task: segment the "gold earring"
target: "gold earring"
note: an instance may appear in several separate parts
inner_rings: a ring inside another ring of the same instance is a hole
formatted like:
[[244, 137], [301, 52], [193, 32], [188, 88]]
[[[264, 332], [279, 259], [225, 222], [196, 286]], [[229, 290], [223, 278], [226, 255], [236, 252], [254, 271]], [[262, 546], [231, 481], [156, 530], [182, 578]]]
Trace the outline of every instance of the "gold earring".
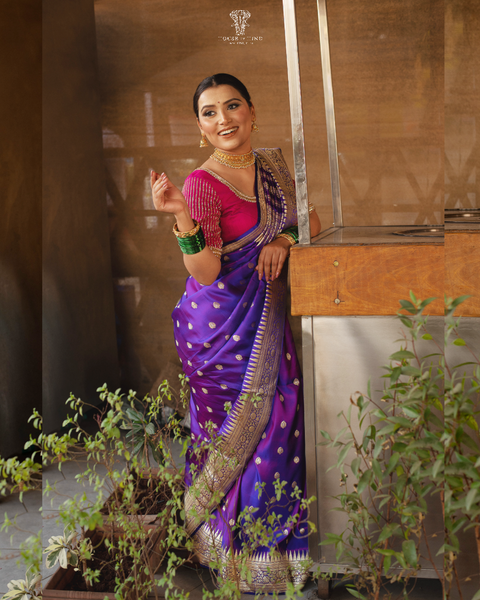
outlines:
[[256, 124], [255, 118], [252, 122], [251, 128], [251, 132], [254, 133], [258, 133], [259, 129], [259, 128]]
[[200, 142], [199, 147], [203, 148], [208, 146], [207, 139], [204, 133], [202, 133], [202, 137]]

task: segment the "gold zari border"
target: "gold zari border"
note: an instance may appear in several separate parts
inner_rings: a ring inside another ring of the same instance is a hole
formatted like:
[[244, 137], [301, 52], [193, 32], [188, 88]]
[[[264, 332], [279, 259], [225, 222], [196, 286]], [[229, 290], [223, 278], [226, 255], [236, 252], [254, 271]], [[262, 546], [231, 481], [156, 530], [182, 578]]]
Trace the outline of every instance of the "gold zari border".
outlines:
[[[251, 584], [244, 579], [240, 579], [240, 592], [286, 592], [287, 583], [293, 583], [296, 587], [304, 584], [308, 578], [310, 559], [308, 552], [295, 552], [277, 553], [273, 555], [268, 552], [256, 553], [250, 556], [242, 557], [242, 566], [246, 567], [251, 574]], [[222, 581], [235, 581], [237, 574], [235, 567], [235, 559], [240, 556], [239, 552], [235, 551], [233, 561], [231, 551], [223, 549], [221, 534], [213, 529], [212, 525], [205, 523], [194, 535], [195, 552], [202, 564], [207, 565], [211, 562], [222, 565], [221, 569], [217, 574]]]

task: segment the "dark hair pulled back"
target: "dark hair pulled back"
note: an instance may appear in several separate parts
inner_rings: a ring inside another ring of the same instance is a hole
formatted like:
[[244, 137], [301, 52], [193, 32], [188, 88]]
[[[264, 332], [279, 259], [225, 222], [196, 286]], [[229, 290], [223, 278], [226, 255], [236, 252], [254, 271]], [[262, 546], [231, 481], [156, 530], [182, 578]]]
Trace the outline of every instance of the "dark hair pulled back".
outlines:
[[218, 73], [208, 77], [201, 81], [196, 90], [193, 99], [193, 106], [197, 119], [199, 116], [198, 104], [199, 98], [204, 91], [212, 87], [215, 87], [221, 85], [228, 85], [236, 89], [247, 102], [250, 107], [252, 106], [250, 95], [244, 84], [238, 79], [230, 74], [222, 73]]

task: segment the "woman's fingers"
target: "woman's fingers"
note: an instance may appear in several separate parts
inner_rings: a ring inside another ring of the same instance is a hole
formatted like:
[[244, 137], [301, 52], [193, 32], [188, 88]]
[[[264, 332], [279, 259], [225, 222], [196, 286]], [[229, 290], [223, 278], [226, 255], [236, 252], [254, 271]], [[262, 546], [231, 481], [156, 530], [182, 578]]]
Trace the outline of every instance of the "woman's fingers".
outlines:
[[261, 280], [263, 276], [263, 253], [263, 249], [262, 252], [260, 254], [258, 262], [256, 269], [258, 271], [258, 275], [260, 281]]
[[286, 253], [282, 252], [279, 257], [279, 258], [275, 272], [275, 278], [278, 278], [280, 275], [284, 264], [286, 259]]

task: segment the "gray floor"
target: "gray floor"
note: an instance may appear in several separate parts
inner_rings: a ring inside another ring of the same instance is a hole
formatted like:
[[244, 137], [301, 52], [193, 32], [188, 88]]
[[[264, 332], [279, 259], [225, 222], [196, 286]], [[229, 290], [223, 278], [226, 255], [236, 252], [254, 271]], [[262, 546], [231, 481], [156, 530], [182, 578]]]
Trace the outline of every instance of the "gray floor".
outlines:
[[[20, 545], [28, 536], [36, 533], [42, 529], [42, 541], [45, 548], [49, 537], [63, 533], [63, 527], [58, 521], [58, 508], [63, 501], [81, 492], [85, 492], [89, 497], [89, 489], [75, 480], [75, 475], [84, 470], [87, 463], [81, 461], [62, 464], [61, 472], [56, 468], [47, 468], [43, 475], [44, 485], [55, 486], [55, 491], [45, 498], [40, 492], [31, 492], [24, 494], [22, 503], [16, 494], [0, 501], [0, 524], [5, 522], [5, 512], [10, 520], [15, 520], [15, 525], [6, 532], [0, 532], [0, 597], [7, 592], [7, 583], [13, 579], [24, 578], [25, 568], [17, 564], [20, 557]], [[178, 570], [175, 582], [179, 589], [190, 592], [190, 600], [201, 600], [204, 588], [213, 591], [214, 585], [207, 570], [183, 567]], [[414, 591], [409, 596], [409, 600], [441, 600], [441, 588], [438, 581], [419, 580]], [[354, 597], [346, 590], [345, 586], [334, 582], [330, 596], [332, 600], [350, 600]], [[302, 597], [311, 600], [318, 599], [316, 583], [310, 580], [304, 588]], [[44, 568], [44, 585], [53, 572]], [[252, 600], [252, 595], [243, 595], [244, 600]], [[164, 595], [159, 587], [159, 598]], [[395, 598], [399, 591], [391, 597]], [[392, 592], [396, 591], [392, 586]]]

